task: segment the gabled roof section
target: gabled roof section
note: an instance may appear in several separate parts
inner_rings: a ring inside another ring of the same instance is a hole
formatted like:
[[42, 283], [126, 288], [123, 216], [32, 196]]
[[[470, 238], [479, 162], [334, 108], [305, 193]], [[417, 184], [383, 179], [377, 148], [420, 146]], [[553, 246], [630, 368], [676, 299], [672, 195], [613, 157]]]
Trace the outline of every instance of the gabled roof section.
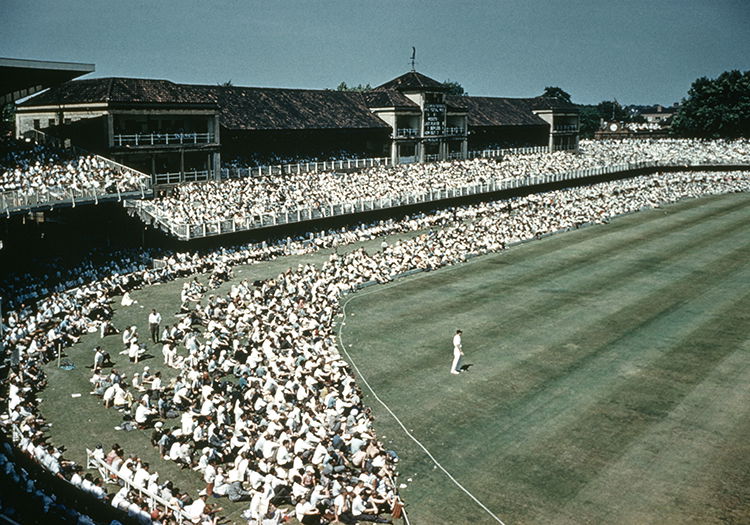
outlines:
[[419, 109], [418, 105], [398, 91], [394, 90], [378, 89], [380, 90], [367, 91], [362, 93], [366, 103], [369, 108], [382, 108], [386, 107], [415, 109]]
[[101, 103], [137, 105], [143, 104], [152, 105], [169, 105], [180, 106], [185, 105], [214, 106], [213, 101], [193, 92], [185, 86], [165, 80], [130, 78], [101, 78], [66, 82], [26, 101], [20, 105], [21, 107], [70, 104]]
[[548, 125], [545, 121], [532, 112], [535, 100], [531, 98], [511, 98], [466, 96], [457, 98], [468, 108], [468, 126], [478, 127]]
[[221, 123], [225, 128], [239, 130], [283, 130], [342, 129], [357, 129], [390, 128], [387, 124], [370, 111], [363, 93], [319, 90], [210, 86], [185, 86], [201, 98], [210, 99], [219, 106]]
[[446, 91], [447, 89], [444, 84], [415, 71], [410, 71], [398, 77], [375, 88], [375, 90], [395, 90], [403, 92], [406, 91]]
[[81, 76], [93, 72], [95, 68], [94, 64], [16, 59], [10, 58], [0, 58], [0, 102], [5, 104], [33, 94], [50, 87]]
[[537, 110], [548, 110], [572, 112], [578, 112], [578, 106], [559, 97], [553, 96], [541, 96], [533, 99], [532, 105], [532, 109]]

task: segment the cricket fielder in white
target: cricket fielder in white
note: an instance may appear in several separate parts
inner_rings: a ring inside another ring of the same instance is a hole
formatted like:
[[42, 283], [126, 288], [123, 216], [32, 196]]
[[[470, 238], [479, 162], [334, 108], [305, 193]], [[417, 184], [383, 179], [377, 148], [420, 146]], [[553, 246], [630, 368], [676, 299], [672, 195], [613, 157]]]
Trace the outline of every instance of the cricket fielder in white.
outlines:
[[453, 338], [453, 345], [454, 357], [451, 369], [451, 373], [456, 375], [460, 373], [460, 364], [461, 358], [464, 354], [462, 350], [462, 345], [461, 336], [462, 332], [459, 328]]

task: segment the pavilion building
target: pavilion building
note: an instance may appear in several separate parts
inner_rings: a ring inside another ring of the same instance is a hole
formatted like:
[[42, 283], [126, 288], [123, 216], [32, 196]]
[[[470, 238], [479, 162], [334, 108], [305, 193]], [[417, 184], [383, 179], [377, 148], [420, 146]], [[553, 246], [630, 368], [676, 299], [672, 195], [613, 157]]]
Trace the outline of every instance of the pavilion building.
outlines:
[[175, 181], [219, 177], [222, 159], [256, 155], [318, 156], [343, 150], [361, 156], [388, 157], [393, 164], [466, 158], [470, 151], [501, 147], [546, 146], [550, 150], [577, 149], [579, 122], [577, 106], [560, 99], [547, 97], [519, 98], [452, 96], [444, 84], [413, 70], [373, 89], [359, 92], [179, 84], [164, 80], [129, 78], [108, 78], [72, 80], [53, 87], [16, 106], [16, 129], [19, 137], [34, 129], [72, 140], [72, 143], [149, 174], [174, 174]]

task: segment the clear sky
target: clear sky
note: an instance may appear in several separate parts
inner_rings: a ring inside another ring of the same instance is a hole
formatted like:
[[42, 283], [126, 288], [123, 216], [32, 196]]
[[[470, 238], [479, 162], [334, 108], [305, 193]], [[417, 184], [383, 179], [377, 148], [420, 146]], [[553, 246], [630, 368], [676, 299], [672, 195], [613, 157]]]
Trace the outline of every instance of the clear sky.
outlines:
[[376, 86], [409, 70], [410, 47], [417, 46], [417, 70], [438, 80], [458, 80], [471, 95], [520, 97], [540, 95], [545, 86], [560, 86], [580, 104], [615, 98], [623, 104], [671, 103], [685, 97], [692, 81], [701, 76], [714, 77], [728, 69], [750, 70], [750, 0], [568, 0], [564, 1], [378, 0], [264, 0], [181, 0], [117, 1], [103, 0], [0, 0], [0, 57], [95, 63], [97, 77], [122, 76], [169, 79], [176, 82], [210, 84], [231, 80], [234, 85], [270, 87], [333, 88], [341, 82]]

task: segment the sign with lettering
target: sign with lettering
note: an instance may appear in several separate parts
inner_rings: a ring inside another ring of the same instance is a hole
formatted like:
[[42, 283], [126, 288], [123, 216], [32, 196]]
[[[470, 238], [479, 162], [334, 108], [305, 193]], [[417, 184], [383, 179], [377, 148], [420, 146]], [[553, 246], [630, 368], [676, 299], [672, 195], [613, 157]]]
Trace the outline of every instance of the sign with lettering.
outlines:
[[424, 136], [434, 136], [443, 135], [446, 110], [445, 104], [424, 104]]

